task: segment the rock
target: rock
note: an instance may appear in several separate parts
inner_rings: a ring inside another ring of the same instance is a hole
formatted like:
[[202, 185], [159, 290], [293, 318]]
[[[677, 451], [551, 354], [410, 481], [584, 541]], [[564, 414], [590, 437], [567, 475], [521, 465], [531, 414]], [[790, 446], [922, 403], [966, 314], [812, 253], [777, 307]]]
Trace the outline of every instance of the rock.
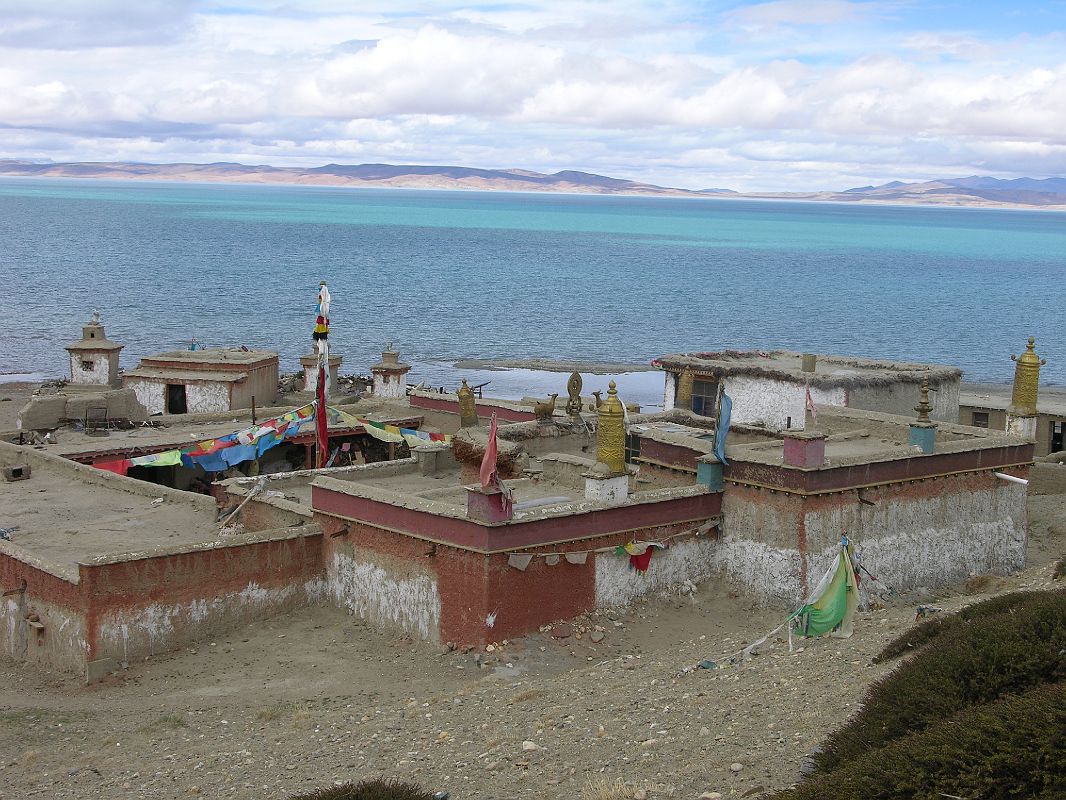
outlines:
[[638, 789], [634, 791], [633, 800], [647, 800], [648, 796], [648, 791], [645, 789]]
[[494, 652], [496, 648], [495, 645], [491, 644], [487, 644], [485, 647], [486, 652]]
[[700, 736], [702, 737], [706, 737], [710, 735], [711, 733], [710, 729], [707, 727], [702, 727], [700, 731]]
[[590, 640], [594, 643], [598, 643], [602, 641], [605, 637], [605, 633], [601, 631], [594, 631], [590, 636]]
[[734, 773], [738, 773], [743, 770], [744, 766], [741, 762], [733, 762], [730, 766], [730, 770]]
[[525, 752], [531, 752], [541, 749], [535, 742], [528, 740], [522, 741], [522, 750]]
[[708, 791], [700, 794], [699, 800], [722, 800], [723, 796], [720, 792], [712, 791]]
[[570, 637], [572, 634], [572, 626], [568, 623], [561, 623], [554, 626], [551, 632], [554, 638], [562, 639]]

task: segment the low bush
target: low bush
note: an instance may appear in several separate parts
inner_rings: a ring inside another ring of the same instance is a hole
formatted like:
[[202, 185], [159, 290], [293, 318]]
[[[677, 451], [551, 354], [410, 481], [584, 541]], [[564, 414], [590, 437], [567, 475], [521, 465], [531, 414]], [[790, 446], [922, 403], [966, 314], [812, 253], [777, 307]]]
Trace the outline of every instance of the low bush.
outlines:
[[414, 784], [391, 780], [371, 780], [353, 784], [349, 783], [338, 787], [331, 787], [307, 794], [294, 796], [289, 800], [434, 800], [434, 794], [424, 790]]
[[1026, 798], [1030, 800], [1060, 800], [1066, 796], [1066, 683], [1039, 686], [1018, 695], [1009, 695], [996, 702], [966, 709], [947, 719], [938, 720], [923, 731], [840, 763], [833, 771], [812, 776], [799, 786], [774, 793], [771, 800], [912, 800], [950, 797], [989, 800], [1004, 798]]
[[983, 622], [993, 615], [1009, 613], [1046, 594], [1039, 591], [1024, 591], [1001, 595], [966, 607], [953, 614], [930, 618], [908, 630], [888, 643], [873, 660], [875, 664], [891, 660], [915, 651], [939, 636], [976, 620]]
[[936, 720], [946, 718], [965, 708], [993, 701], [1005, 694], [1019, 692], [1044, 683], [1057, 683], [1066, 677], [1066, 591], [1038, 593], [1015, 606], [998, 606], [999, 613], [944, 629], [936, 637], [936, 647], [927, 647], [869, 688], [860, 712], [829, 738], [815, 760], [818, 771], [831, 771], [862, 753], [878, 749], [903, 736], [922, 730]]

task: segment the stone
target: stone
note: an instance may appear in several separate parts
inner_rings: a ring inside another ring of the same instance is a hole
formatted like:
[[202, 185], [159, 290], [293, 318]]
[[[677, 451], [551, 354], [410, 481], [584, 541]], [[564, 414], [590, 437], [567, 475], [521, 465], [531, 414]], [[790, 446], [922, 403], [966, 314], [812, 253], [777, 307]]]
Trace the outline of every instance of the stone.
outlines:
[[590, 640], [594, 643], [598, 643], [602, 642], [605, 637], [605, 633], [601, 631], [594, 631], [590, 636]]
[[744, 766], [741, 762], [733, 762], [730, 766], [730, 770], [734, 773], [738, 773], [743, 770]]
[[572, 626], [568, 623], [561, 623], [552, 627], [552, 636], [555, 638], [562, 639], [570, 637], [572, 634]]
[[720, 792], [712, 791], [708, 791], [703, 793], [699, 796], [699, 800], [722, 800], [723, 796]]
[[633, 800], [647, 800], [648, 796], [648, 791], [645, 789], [638, 789], [634, 791]]
[[535, 742], [529, 740], [525, 740], [522, 744], [522, 750], [525, 752], [531, 752], [541, 749]]

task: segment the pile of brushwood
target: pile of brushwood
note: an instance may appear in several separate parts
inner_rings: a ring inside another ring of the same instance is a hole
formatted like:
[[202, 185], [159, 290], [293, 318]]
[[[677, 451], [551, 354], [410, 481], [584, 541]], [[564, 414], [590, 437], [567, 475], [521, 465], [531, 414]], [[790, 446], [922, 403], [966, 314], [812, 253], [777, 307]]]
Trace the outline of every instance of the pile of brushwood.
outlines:
[[1000, 596], [965, 608], [957, 614], [925, 621], [889, 644], [876, 659], [885, 662], [912, 653], [901, 665], [870, 688], [857, 715], [828, 739], [814, 759], [815, 770], [798, 786], [771, 794], [772, 800], [893, 800], [907, 798], [1026, 798], [1046, 800], [1066, 798], [1066, 590], [1021, 592]]
[[436, 796], [432, 793], [424, 790], [414, 784], [391, 780], [370, 780], [358, 783], [332, 787], [315, 792], [292, 797], [291, 800], [434, 800]]

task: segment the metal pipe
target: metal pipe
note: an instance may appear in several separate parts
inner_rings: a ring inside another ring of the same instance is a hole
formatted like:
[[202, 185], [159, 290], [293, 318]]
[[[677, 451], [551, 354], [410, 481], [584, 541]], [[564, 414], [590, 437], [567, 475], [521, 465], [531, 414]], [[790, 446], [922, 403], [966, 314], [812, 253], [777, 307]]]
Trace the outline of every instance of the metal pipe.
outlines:
[[1011, 475], [999, 472], [992, 473], [998, 478], [1023, 485], [1029, 485], [1029, 480], [1020, 478]]

